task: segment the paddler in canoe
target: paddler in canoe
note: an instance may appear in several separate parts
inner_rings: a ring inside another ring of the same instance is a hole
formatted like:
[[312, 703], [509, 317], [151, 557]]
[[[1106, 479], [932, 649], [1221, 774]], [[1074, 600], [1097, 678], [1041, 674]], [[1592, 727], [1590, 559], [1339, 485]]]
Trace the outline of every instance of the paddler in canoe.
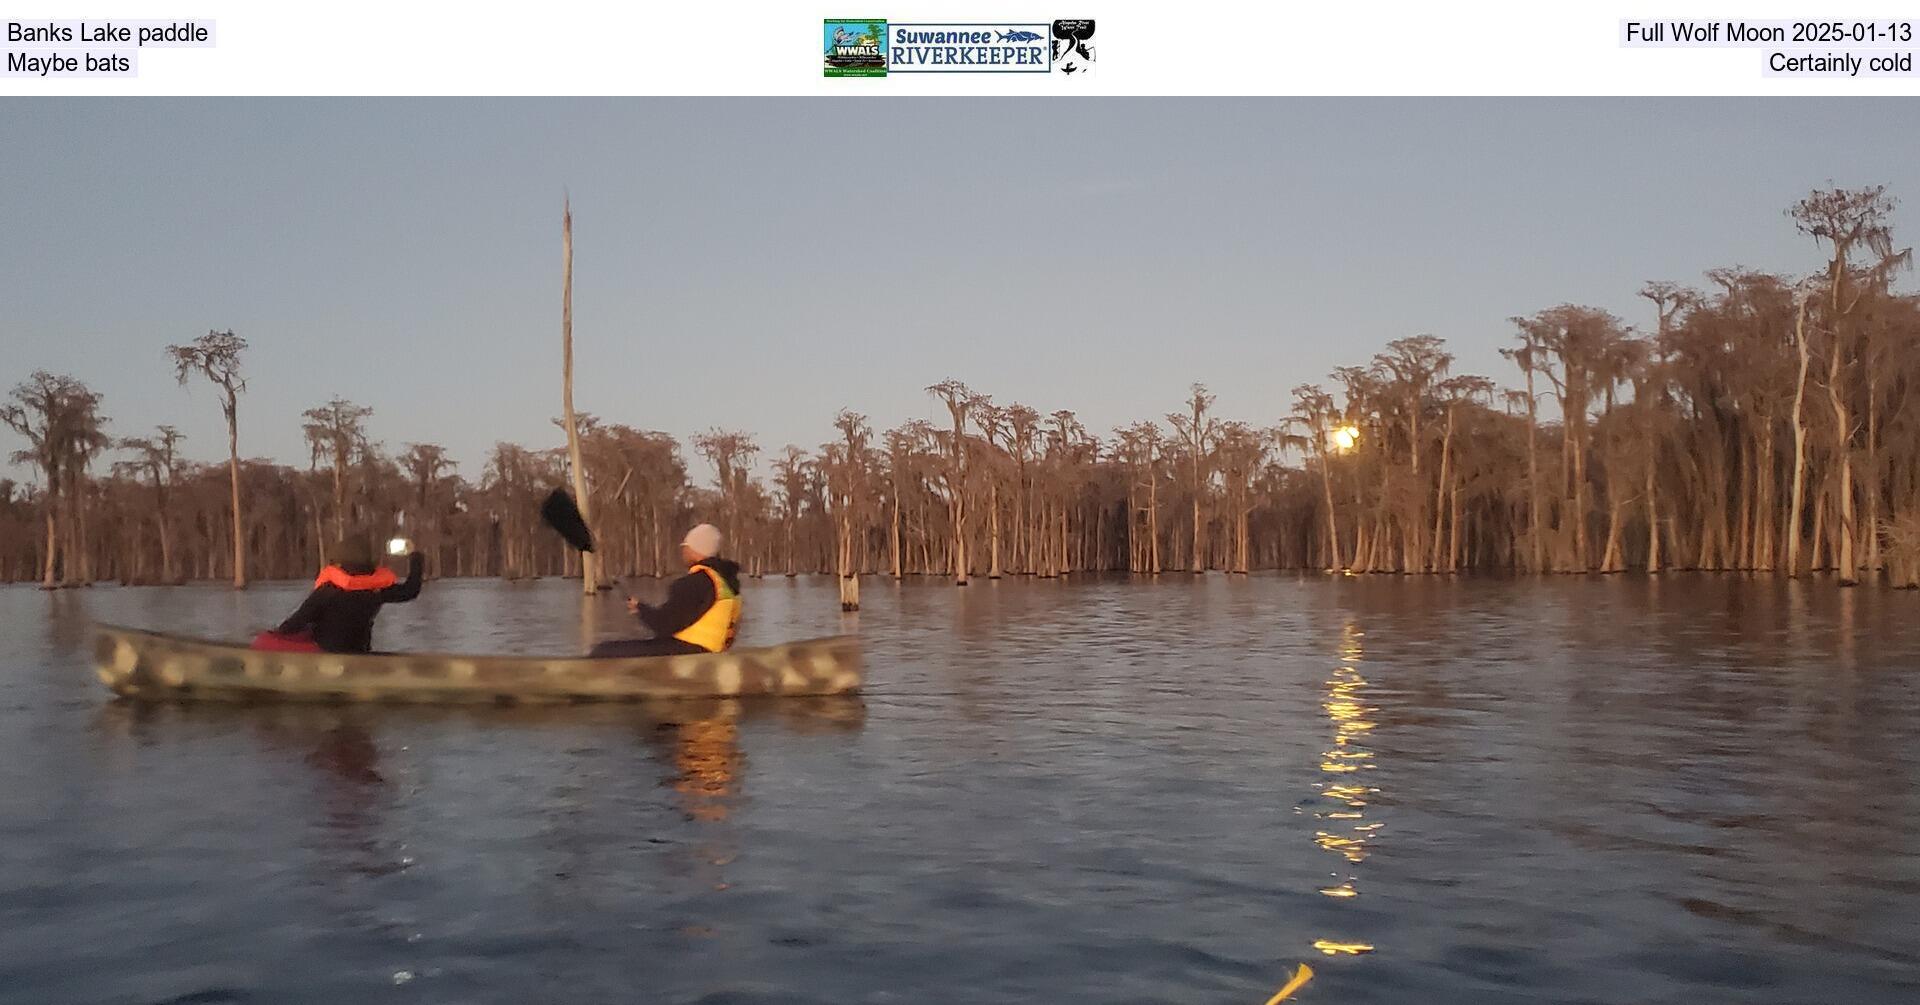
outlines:
[[670, 584], [666, 601], [655, 607], [628, 596], [627, 607], [653, 634], [653, 638], [604, 641], [595, 645], [587, 655], [594, 657], [662, 656], [721, 652], [733, 646], [742, 611], [738, 564], [719, 556], [722, 542], [720, 530], [709, 524], [700, 524], [688, 532], [679, 549], [689, 572]]
[[[862, 681], [859, 644], [853, 637], [818, 638], [744, 649], [732, 646], [741, 612], [737, 564], [720, 557], [720, 532], [706, 526], [688, 534], [682, 552], [689, 571], [659, 607], [633, 602], [634, 613], [657, 632], [655, 638], [610, 642], [595, 648], [593, 656], [527, 657], [430, 653], [368, 654], [373, 617], [384, 603], [411, 599], [419, 593], [422, 558], [411, 554], [409, 580], [400, 584], [380, 575], [367, 552], [341, 556], [338, 574], [323, 573], [313, 593], [283, 628], [311, 630], [343, 654], [337, 657], [250, 652], [225, 643], [102, 625], [95, 643], [95, 672], [108, 687], [124, 697], [260, 698], [374, 701], [466, 701], [498, 703], [715, 698], [748, 695], [836, 695], [858, 690]], [[592, 550], [592, 535], [565, 491], [555, 490], [542, 508], [542, 516], [580, 551]], [[310, 639], [306, 653], [321, 649]]]
[[409, 551], [407, 580], [399, 581], [392, 571], [376, 563], [366, 534], [355, 534], [335, 545], [336, 561], [320, 570], [313, 589], [297, 610], [276, 628], [255, 638], [253, 648], [286, 651], [314, 651], [334, 653], [366, 653], [372, 651], [372, 629], [380, 608], [389, 603], [408, 603], [420, 593], [424, 560], [420, 550]]

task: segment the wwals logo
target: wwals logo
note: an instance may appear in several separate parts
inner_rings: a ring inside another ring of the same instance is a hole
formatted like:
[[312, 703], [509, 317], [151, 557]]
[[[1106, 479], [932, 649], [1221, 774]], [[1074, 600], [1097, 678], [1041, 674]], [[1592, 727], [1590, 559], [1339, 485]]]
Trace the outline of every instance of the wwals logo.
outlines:
[[824, 36], [824, 74], [828, 77], [873, 77], [887, 75], [887, 22], [883, 19], [830, 19], [825, 21]]

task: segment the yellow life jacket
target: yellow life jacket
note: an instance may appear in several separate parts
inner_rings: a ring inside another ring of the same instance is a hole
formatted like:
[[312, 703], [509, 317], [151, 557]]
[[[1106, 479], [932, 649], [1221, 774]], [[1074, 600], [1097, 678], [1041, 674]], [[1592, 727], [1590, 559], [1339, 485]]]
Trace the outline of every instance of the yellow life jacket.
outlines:
[[677, 633], [673, 637], [711, 652], [719, 652], [729, 648], [734, 643], [742, 611], [742, 602], [738, 595], [728, 587], [723, 576], [706, 565], [694, 565], [690, 571], [696, 570], [705, 572], [713, 582], [716, 598], [714, 604], [690, 626]]

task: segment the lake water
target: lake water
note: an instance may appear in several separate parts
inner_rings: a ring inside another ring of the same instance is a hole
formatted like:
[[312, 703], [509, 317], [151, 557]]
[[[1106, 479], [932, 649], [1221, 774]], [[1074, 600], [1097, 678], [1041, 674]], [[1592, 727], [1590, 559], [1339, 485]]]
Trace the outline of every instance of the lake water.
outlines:
[[[1296, 1002], [1896, 1003], [1920, 998], [1920, 594], [1727, 577], [1472, 579], [1212, 575], [1201, 579], [865, 583], [863, 612], [841, 616], [830, 579], [749, 581], [745, 645], [852, 630], [864, 637], [869, 691], [856, 698], [534, 710], [128, 704], [111, 699], [89, 671], [91, 620], [238, 639], [291, 611], [301, 585], [0, 592], [0, 1001], [28, 1003], [643, 1002], [1151, 1002], [1262, 1005], [1303, 962], [1316, 971]], [[584, 604], [571, 583], [433, 582], [420, 600], [382, 615], [380, 646], [496, 652], [578, 651], [626, 625], [617, 596]]]

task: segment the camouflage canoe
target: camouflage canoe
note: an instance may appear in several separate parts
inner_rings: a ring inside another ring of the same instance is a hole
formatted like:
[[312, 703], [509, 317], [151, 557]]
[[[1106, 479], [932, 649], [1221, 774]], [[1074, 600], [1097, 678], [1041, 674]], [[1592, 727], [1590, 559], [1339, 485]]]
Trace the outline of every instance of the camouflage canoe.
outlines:
[[863, 681], [857, 638], [839, 636], [710, 654], [640, 658], [532, 657], [410, 653], [340, 654], [258, 651], [245, 646], [104, 625], [96, 627], [95, 662], [99, 679], [122, 697], [157, 698], [519, 703], [773, 695], [827, 695], [856, 691]]

